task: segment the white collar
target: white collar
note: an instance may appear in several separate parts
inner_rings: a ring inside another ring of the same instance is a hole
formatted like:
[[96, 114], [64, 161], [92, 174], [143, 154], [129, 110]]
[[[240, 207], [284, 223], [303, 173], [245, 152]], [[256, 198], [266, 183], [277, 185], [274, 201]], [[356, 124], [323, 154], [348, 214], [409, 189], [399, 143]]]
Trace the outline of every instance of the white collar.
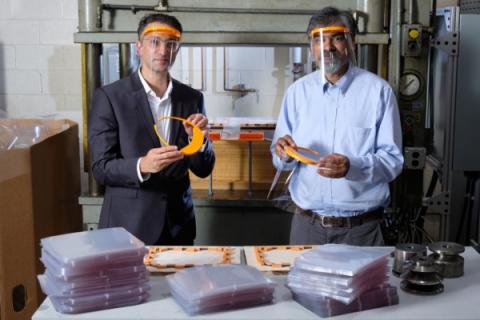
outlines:
[[164, 100], [170, 97], [173, 87], [172, 81], [170, 76], [169, 75], [169, 80], [167, 88], [165, 92], [162, 97], [158, 97], [154, 91], [149, 85], [144, 78], [141, 73], [140, 68], [138, 70], [138, 74], [141, 82], [147, 95], [158, 98], [160, 98], [160, 100]]

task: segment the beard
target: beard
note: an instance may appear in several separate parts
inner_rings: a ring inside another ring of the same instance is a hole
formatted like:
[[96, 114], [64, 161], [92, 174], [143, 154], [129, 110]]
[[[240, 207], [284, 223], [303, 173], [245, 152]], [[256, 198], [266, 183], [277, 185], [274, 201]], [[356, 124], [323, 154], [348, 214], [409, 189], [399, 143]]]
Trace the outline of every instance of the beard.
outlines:
[[325, 74], [326, 73], [333, 73], [331, 74], [337, 73], [343, 68], [348, 61], [344, 55], [337, 51], [325, 51], [324, 54], [324, 58], [323, 65]]

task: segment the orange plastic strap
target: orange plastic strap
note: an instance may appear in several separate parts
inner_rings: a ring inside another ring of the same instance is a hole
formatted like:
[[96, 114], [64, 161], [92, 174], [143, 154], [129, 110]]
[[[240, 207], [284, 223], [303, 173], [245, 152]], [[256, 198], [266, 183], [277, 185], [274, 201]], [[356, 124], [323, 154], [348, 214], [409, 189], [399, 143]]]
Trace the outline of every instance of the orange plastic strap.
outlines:
[[297, 151], [297, 150], [301, 150], [311, 154], [319, 156], [319, 152], [315, 150], [302, 147], [296, 147], [286, 146], [284, 149], [287, 155], [292, 158], [302, 163], [312, 165], [317, 165], [318, 161], [312, 159], [304, 156], [298, 152]]
[[310, 33], [310, 36], [319, 35], [317, 34], [324, 33], [334, 33], [341, 32], [348, 33], [349, 31], [349, 29], [343, 26], [329, 26], [325, 27], [322, 27], [313, 29]]
[[179, 39], [181, 35], [180, 31], [170, 26], [151, 26], [145, 28], [140, 37], [141, 39], [146, 35], [154, 32], [163, 33], [176, 38]]
[[[168, 117], [162, 117], [158, 118], [158, 121], [165, 120], [177, 120], [192, 126], [193, 130], [193, 135], [190, 143], [186, 146], [179, 150], [185, 155], [192, 155], [198, 152], [202, 147], [204, 139], [203, 133], [201, 129], [190, 121], [186, 119], [179, 117], [170, 116]], [[156, 134], [159, 139], [165, 146], [169, 146], [168, 142], [161, 136], [158, 130], [156, 125], [154, 125], [154, 130]]]

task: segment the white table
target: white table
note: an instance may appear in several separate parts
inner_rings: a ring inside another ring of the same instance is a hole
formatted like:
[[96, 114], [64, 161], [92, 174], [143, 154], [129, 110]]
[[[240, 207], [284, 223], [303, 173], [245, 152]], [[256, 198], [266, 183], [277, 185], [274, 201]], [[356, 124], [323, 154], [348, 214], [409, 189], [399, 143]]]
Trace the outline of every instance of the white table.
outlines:
[[[290, 292], [284, 285], [285, 277], [275, 277], [274, 279], [279, 282], [275, 293], [276, 303], [256, 307], [202, 315], [191, 317], [183, 311], [170, 295], [164, 277], [155, 276], [150, 278], [152, 287], [150, 300], [146, 303], [134, 306], [73, 315], [68, 315], [56, 313], [48, 297], [42, 304], [33, 316], [32, 320], [73, 319], [104, 320], [163, 319], [288, 319], [320, 319], [316, 315], [292, 300]], [[445, 288], [443, 293], [432, 296], [420, 296], [406, 293], [399, 288], [400, 280], [392, 275], [390, 283], [398, 287], [400, 301], [398, 305], [342, 315], [328, 319], [449, 319], [480, 319], [480, 255], [469, 246], [463, 255], [465, 259], [464, 276], [456, 279], [445, 279], [443, 283]]]

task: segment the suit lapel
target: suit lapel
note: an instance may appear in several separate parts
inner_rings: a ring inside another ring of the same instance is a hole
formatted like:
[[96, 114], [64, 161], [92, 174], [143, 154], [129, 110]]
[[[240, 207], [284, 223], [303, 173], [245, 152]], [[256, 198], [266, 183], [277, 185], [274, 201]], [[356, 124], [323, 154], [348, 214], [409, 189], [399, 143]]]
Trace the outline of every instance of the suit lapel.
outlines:
[[[186, 117], [183, 114], [181, 96], [178, 91], [179, 91], [178, 84], [172, 79], [172, 86], [171, 100], [172, 106], [171, 115], [177, 117]], [[169, 144], [176, 145], [178, 141], [178, 135], [180, 134], [180, 130], [183, 130], [183, 126], [181, 121], [173, 120], [172, 119], [170, 127], [170, 135]]]
[[142, 85], [137, 72], [132, 75], [133, 87], [134, 85], [133, 100], [138, 105], [136, 106], [139, 111], [140, 118], [142, 118], [145, 129], [152, 141], [152, 144], [156, 147], [160, 147], [160, 143], [158, 138], [154, 130], [153, 126], [155, 122], [152, 114], [146, 93]]

